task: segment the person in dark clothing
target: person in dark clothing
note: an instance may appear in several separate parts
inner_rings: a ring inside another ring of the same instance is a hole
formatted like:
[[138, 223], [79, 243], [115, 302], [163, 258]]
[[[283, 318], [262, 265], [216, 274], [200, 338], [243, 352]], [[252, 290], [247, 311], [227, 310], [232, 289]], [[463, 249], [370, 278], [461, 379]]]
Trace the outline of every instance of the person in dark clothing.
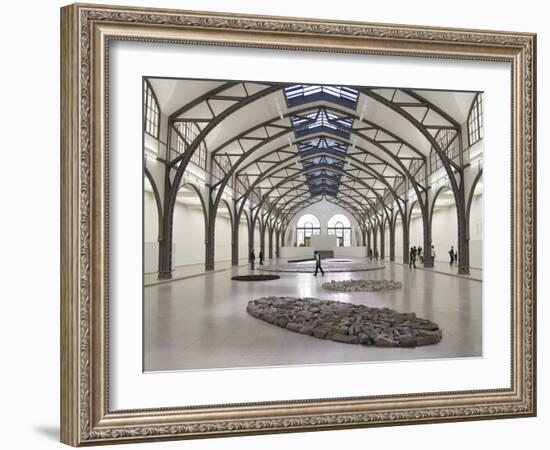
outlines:
[[251, 266], [251, 270], [253, 270], [255, 269], [254, 264], [255, 266], [255, 254], [253, 250], [252, 250], [249, 257], [249, 261]]
[[374, 252], [374, 256], [375, 260], [378, 260], [378, 252], [376, 249]]
[[417, 249], [417, 256], [421, 264], [422, 262], [423, 264], [422, 247], [419, 246]]
[[416, 268], [416, 247], [412, 247], [410, 248], [409, 261], [409, 267], [412, 268]]
[[259, 264], [262, 265], [263, 265], [264, 259], [263, 251], [260, 251], [259, 254]]
[[454, 247], [452, 245], [451, 248], [449, 252], [448, 251], [450, 258], [450, 266], [452, 266], [455, 261], [455, 255], [456, 255], [454, 251]]
[[373, 253], [372, 248], [369, 248], [369, 257], [372, 262], [373, 257]]
[[314, 276], [317, 276], [318, 271], [320, 270], [322, 275], [324, 276], [324, 271], [322, 267], [321, 266], [321, 257], [319, 252], [318, 251], [314, 251], [314, 256], [316, 265], [315, 270]]

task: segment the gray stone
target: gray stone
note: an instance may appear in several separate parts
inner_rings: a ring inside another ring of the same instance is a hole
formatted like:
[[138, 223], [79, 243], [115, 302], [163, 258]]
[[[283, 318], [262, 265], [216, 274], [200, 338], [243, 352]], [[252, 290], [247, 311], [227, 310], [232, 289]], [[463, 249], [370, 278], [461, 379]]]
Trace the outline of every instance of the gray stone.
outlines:
[[330, 339], [335, 341], [353, 344], [372, 345], [387, 347], [410, 347], [434, 344], [440, 341], [442, 337], [442, 333], [437, 324], [427, 319], [418, 318], [415, 313], [401, 313], [386, 307], [382, 308], [374, 308], [363, 305], [311, 298], [277, 297], [266, 297], [251, 301], [247, 304], [247, 311], [250, 315], [291, 331], [321, 339]]
[[354, 344], [359, 343], [359, 339], [358, 336], [354, 336], [346, 335], [338, 333], [334, 333], [332, 337], [332, 340], [339, 342]]
[[410, 335], [401, 335], [399, 339], [399, 345], [403, 347], [416, 347], [417, 343], [417, 339]]
[[323, 327], [318, 327], [313, 329], [313, 336], [317, 338], [324, 339], [329, 334], [330, 330], [329, 328]]
[[399, 346], [399, 343], [384, 334], [379, 334], [374, 340], [375, 345], [385, 347], [394, 347]]
[[298, 324], [294, 322], [288, 322], [286, 326], [286, 328], [292, 331], [298, 332], [300, 330], [301, 326]]

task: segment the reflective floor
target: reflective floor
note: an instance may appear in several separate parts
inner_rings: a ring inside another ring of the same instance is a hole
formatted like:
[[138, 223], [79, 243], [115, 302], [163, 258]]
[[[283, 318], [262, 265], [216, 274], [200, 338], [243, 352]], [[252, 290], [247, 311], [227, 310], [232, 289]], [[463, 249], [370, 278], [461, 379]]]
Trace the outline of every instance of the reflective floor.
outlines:
[[[144, 371], [320, 364], [370, 361], [470, 357], [482, 356], [482, 283], [474, 279], [468, 279], [430, 270], [412, 270], [401, 264], [388, 262], [383, 270], [347, 273], [328, 273], [323, 277], [305, 273], [280, 273], [280, 280], [257, 282], [240, 282], [230, 280], [233, 275], [250, 273], [249, 267], [240, 267], [146, 287], [144, 291]], [[270, 295], [283, 296], [309, 296], [381, 307], [385, 306], [403, 312], [415, 312], [420, 316], [437, 322], [443, 331], [443, 338], [440, 343], [416, 348], [391, 348], [371, 347], [334, 342], [295, 333], [254, 318], [245, 312], [248, 300]], [[343, 293], [326, 291], [321, 286], [324, 281], [350, 279], [391, 279], [403, 282], [403, 289], [384, 292]]]

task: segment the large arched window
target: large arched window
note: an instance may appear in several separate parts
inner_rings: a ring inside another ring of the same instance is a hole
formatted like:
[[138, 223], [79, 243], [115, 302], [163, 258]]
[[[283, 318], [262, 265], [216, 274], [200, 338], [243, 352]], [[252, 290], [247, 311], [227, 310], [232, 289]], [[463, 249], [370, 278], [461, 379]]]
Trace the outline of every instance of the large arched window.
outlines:
[[312, 214], [304, 214], [299, 218], [297, 222], [296, 233], [296, 245], [299, 247], [310, 247], [310, 240], [312, 235], [319, 235], [321, 230], [320, 226], [320, 222], [318, 218]]
[[351, 225], [349, 219], [345, 215], [341, 214], [336, 214], [329, 219], [328, 224], [327, 230], [329, 235], [335, 235], [337, 238], [337, 246], [341, 247], [344, 246], [344, 247], [351, 246]]
[[[199, 135], [201, 131], [198, 125], [193, 122], [178, 122], [173, 125], [172, 139], [174, 140], [171, 145], [177, 156], [178, 155], [185, 153], [194, 141]], [[191, 162], [203, 169], [206, 169], [207, 155], [207, 148], [204, 140], [201, 140], [195, 150], [191, 158]]]
[[158, 103], [150, 85], [147, 81], [143, 81], [144, 89], [144, 93], [143, 97], [144, 107], [144, 128], [145, 132], [151, 135], [157, 139], [159, 138], [160, 118], [160, 111]]
[[[459, 152], [458, 133], [455, 129], [446, 128], [438, 130], [434, 137], [439, 147], [448, 159], [455, 161], [459, 158]], [[443, 162], [432, 146], [430, 154], [430, 172], [433, 173], [442, 167], [443, 167]]]
[[483, 120], [482, 103], [482, 94], [480, 93], [476, 95], [476, 96], [469, 114], [468, 119], [468, 142], [470, 146], [479, 141], [482, 137]]

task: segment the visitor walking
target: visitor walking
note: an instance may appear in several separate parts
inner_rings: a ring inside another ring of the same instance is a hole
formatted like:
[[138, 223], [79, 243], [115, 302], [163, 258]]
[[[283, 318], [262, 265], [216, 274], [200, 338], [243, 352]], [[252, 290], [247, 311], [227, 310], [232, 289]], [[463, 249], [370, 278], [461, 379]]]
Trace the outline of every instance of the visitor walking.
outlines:
[[453, 266], [453, 264], [455, 261], [455, 255], [454, 248], [452, 245], [451, 248], [448, 253], [449, 253], [450, 259], [450, 266]]
[[259, 255], [259, 262], [260, 266], [262, 266], [264, 261], [264, 258], [263, 251], [260, 250]]
[[255, 270], [255, 254], [253, 250], [252, 250], [249, 257], [249, 261], [251, 266], [251, 270]]
[[422, 247], [418, 246], [417, 253], [418, 258], [420, 262], [420, 263], [424, 263], [423, 262]]
[[416, 268], [416, 249], [415, 247], [411, 247], [410, 249], [409, 258], [409, 267], [412, 268]]
[[431, 248], [431, 255], [430, 253], [432, 265], [433, 266], [435, 262], [435, 260], [436, 255], [434, 245], [432, 245]]
[[319, 252], [318, 251], [314, 251], [314, 256], [316, 265], [315, 270], [314, 276], [317, 276], [318, 271], [320, 270], [321, 272], [322, 276], [324, 276], [324, 271], [321, 265], [321, 257]]

